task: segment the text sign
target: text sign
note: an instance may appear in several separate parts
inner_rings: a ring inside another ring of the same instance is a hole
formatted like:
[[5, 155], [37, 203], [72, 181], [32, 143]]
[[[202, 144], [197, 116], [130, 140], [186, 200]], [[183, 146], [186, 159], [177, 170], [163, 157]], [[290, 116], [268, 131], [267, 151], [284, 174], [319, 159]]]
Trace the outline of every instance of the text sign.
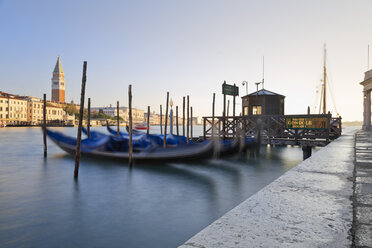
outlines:
[[328, 118], [320, 117], [286, 117], [285, 120], [285, 128], [288, 129], [327, 129], [328, 127]]
[[240, 95], [239, 94], [239, 87], [233, 85], [229, 85], [225, 83], [223, 84], [222, 85], [222, 94], [236, 96]]

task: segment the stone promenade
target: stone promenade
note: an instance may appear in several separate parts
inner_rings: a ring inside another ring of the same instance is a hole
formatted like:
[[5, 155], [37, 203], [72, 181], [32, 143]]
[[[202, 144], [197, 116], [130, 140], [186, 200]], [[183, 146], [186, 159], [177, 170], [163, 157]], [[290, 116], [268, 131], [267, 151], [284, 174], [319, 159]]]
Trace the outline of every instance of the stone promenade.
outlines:
[[180, 247], [184, 248], [199, 247], [199, 248], [260, 247], [351, 247], [355, 245], [359, 247], [372, 247], [371, 241], [372, 167], [372, 132], [357, 132], [357, 140], [355, 144], [355, 136], [356, 130], [344, 134], [339, 138], [317, 152], [310, 157], [246, 200], [197, 234]]
[[353, 232], [355, 236], [354, 241], [355, 247], [372, 247], [372, 131], [360, 131], [356, 133], [355, 158], [355, 180], [354, 189], [355, 187], [354, 196], [354, 213]]

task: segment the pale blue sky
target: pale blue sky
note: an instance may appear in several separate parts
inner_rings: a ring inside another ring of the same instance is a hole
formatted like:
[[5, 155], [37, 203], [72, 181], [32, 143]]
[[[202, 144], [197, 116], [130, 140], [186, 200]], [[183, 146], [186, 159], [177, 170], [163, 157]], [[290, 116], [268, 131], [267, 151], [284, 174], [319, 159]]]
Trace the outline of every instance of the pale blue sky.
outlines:
[[[244, 80], [249, 82], [249, 92], [256, 90], [253, 83], [262, 79], [262, 56], [265, 55], [265, 88], [286, 96], [286, 114], [306, 113], [307, 106], [313, 106], [316, 86], [322, 75], [323, 43], [327, 42], [329, 71], [338, 110], [345, 120], [362, 120], [362, 88], [359, 84], [367, 68], [367, 45], [372, 43], [372, 0], [351, 1], [329, 0], [310, 1], [292, 0], [222, 1], [218, 0], [120, 1], [69, 0], [61, 1], [0, 0], [0, 91], [41, 97], [45, 91], [50, 98], [52, 73], [58, 54], [60, 54], [66, 81], [66, 100], [79, 101], [82, 68], [83, 61], [88, 60], [87, 96], [92, 98], [92, 106], [114, 105], [118, 99], [123, 105], [127, 105], [127, 85], [132, 83], [134, 106], [145, 109], [149, 105], [158, 112], [160, 104], [164, 104], [167, 90], [176, 104], [181, 105], [183, 95], [189, 95], [196, 115], [210, 115], [213, 92], [217, 95], [217, 113], [221, 112], [222, 102], [221, 85], [224, 81], [239, 84], [241, 96], [245, 94], [245, 88], [240, 84]], [[240, 98], [236, 109], [241, 109]]]

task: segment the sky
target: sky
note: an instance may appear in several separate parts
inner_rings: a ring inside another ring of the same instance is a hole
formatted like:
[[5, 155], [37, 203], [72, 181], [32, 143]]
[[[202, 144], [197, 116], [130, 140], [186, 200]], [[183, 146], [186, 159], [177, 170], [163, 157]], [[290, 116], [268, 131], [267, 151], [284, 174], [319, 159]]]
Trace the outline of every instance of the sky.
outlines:
[[[368, 44], [372, 44], [372, 0], [351, 1], [347, 0], [256, 0], [159, 0], [155, 1], [73, 0], [56, 1], [44, 0], [0, 0], [0, 91], [42, 98], [44, 92], [51, 98], [51, 77], [58, 55], [60, 55], [66, 82], [66, 101], [80, 102], [80, 95], [83, 61], [88, 61], [86, 96], [91, 98], [93, 107], [115, 105], [117, 100], [124, 106], [128, 106], [128, 85], [133, 84], [133, 106], [145, 110], [150, 106], [152, 111], [159, 112], [159, 104], [165, 105], [167, 90], [175, 105], [182, 106], [182, 97], [188, 95], [195, 116], [211, 116], [212, 96], [216, 92], [216, 113], [222, 113], [222, 82], [240, 86], [240, 96], [237, 100], [237, 114], [241, 111], [241, 96], [246, 95], [246, 87], [242, 85], [243, 80], [248, 82], [248, 92], [253, 93], [256, 88], [254, 83], [263, 80], [263, 55], [265, 59], [265, 89], [281, 94], [286, 96], [285, 114], [305, 114], [309, 105], [312, 109], [316, 98], [316, 89], [322, 77], [323, 65], [323, 44], [327, 43], [327, 67], [330, 84], [338, 111], [345, 121], [362, 120], [363, 108], [361, 83], [367, 70]], [[332, 101], [328, 101], [329, 109], [335, 114]]]

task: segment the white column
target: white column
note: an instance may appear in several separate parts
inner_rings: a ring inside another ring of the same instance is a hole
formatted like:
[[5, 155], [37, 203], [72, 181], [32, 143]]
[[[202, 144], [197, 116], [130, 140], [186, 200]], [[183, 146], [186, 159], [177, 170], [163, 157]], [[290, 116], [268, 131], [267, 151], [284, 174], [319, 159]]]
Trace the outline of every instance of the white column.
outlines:
[[371, 130], [371, 91], [369, 90], [365, 90], [364, 93], [364, 117], [363, 126], [363, 130]]

